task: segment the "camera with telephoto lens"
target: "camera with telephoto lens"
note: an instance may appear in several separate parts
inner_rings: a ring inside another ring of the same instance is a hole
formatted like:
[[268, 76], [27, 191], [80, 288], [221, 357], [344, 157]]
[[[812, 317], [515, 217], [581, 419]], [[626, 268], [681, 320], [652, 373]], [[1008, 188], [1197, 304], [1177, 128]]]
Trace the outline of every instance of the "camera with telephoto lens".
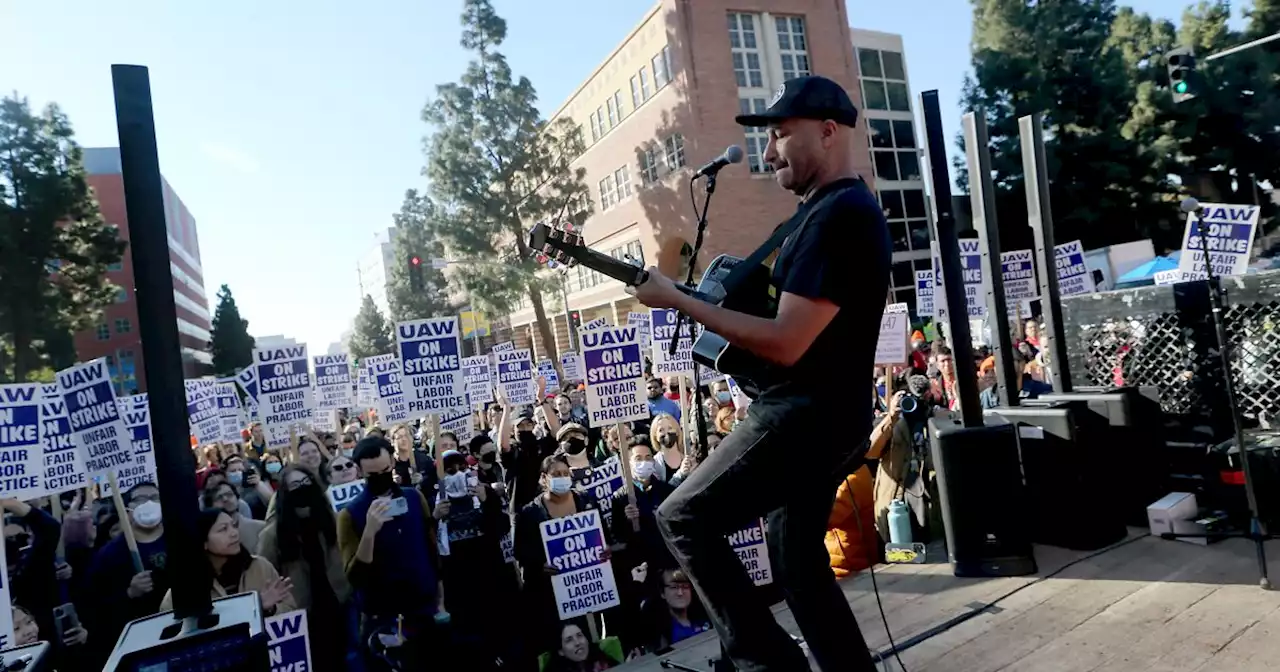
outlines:
[[927, 377], [919, 375], [913, 375], [908, 378], [905, 392], [899, 400], [898, 405], [903, 418], [913, 425], [922, 424], [927, 420], [931, 410], [931, 403], [927, 397], [930, 390], [930, 384]]

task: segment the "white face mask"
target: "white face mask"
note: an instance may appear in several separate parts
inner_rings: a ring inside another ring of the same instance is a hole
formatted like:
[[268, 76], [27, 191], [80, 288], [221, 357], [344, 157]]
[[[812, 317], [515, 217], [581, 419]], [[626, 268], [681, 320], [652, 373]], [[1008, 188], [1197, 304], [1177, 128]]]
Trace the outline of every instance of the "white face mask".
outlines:
[[570, 492], [572, 485], [572, 477], [551, 477], [550, 480], [549, 489], [553, 494], [562, 495]]
[[147, 528], [154, 528], [162, 522], [162, 512], [160, 503], [152, 501], [148, 501], [138, 505], [133, 509], [132, 514], [134, 520], [140, 527]]
[[469, 480], [467, 471], [463, 470], [450, 475], [446, 475], [443, 480], [443, 489], [446, 496], [450, 498], [459, 498], [468, 496], [469, 484]]
[[652, 460], [632, 462], [631, 467], [634, 479], [641, 482], [646, 481], [652, 476], [656, 469], [656, 463]]

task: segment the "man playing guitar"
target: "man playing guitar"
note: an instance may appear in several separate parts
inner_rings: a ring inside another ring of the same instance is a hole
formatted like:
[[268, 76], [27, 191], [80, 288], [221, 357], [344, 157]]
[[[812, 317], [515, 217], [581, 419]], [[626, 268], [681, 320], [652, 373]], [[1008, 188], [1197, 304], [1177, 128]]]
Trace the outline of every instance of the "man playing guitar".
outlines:
[[[669, 548], [692, 580], [731, 659], [739, 671], [794, 671], [811, 669], [801, 648], [774, 620], [768, 606], [752, 598], [752, 583], [725, 537], [768, 513], [772, 566], [811, 653], [822, 670], [875, 670], [851, 609], [831, 570], [823, 539], [837, 486], [862, 457], [873, 414], [860, 391], [871, 369], [891, 264], [891, 245], [882, 207], [854, 169], [856, 110], [844, 89], [827, 78], [811, 76], [787, 80], [763, 113], [736, 117], [742, 126], [770, 128], [764, 157], [780, 186], [802, 198], [792, 222], [802, 221], [782, 245], [770, 277], [779, 302], [776, 317], [755, 317], [691, 298], [654, 267], [633, 293], [645, 306], [676, 309], [741, 348], [773, 365], [779, 376], [765, 384], [745, 419], [660, 507], [656, 516]], [[831, 433], [836, 420], [843, 431]]]

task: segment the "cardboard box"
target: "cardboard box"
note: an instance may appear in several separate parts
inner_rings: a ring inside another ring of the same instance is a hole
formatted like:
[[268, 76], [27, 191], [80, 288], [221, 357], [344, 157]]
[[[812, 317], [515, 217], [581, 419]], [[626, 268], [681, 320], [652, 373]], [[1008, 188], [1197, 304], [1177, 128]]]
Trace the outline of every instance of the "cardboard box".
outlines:
[[1175, 492], [1168, 494], [1148, 507], [1148, 521], [1150, 529], [1152, 535], [1174, 532], [1173, 521], [1184, 521], [1193, 519], [1198, 516], [1199, 510], [1194, 493], [1179, 493]]

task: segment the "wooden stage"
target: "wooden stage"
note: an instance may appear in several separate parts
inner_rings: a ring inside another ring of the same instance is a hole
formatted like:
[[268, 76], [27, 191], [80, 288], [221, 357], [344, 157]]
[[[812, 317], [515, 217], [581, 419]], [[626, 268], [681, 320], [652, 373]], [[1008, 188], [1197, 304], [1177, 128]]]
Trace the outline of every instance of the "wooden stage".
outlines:
[[[1280, 669], [1280, 591], [1260, 590], [1253, 542], [1237, 539], [1206, 546], [1149, 537], [1144, 529], [1132, 528], [1128, 542], [1087, 560], [1088, 553], [1041, 546], [1037, 548], [1038, 576], [991, 579], [956, 579], [942, 558], [933, 558], [931, 564], [882, 566], [876, 572], [883, 607], [895, 640], [898, 644], [958, 617], [978, 610], [979, 614], [900, 653], [909, 672], [1060, 672], [1217, 671], [1244, 672]], [[889, 646], [868, 576], [865, 572], [842, 583], [863, 632], [874, 651]], [[706, 660], [719, 654], [719, 643], [712, 632], [683, 642], [664, 658], [701, 670], [709, 670]], [[650, 655], [617, 668], [629, 672], [660, 671], [659, 657]], [[1280, 543], [1267, 546], [1272, 579], [1280, 586]], [[781, 624], [797, 633], [788, 609], [781, 604], [774, 610]], [[895, 661], [888, 669], [901, 670]]]

